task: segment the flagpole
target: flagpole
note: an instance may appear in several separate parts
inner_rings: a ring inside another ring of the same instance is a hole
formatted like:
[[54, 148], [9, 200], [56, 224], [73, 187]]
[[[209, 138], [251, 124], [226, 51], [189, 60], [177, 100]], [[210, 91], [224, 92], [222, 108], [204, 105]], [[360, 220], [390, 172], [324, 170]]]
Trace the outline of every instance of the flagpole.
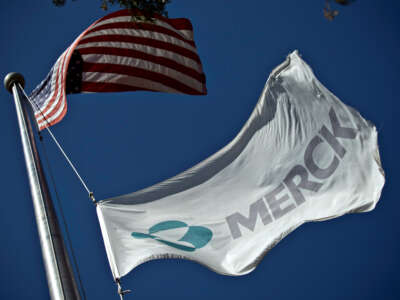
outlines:
[[17, 73], [9, 73], [4, 80], [5, 87], [9, 92], [13, 94], [16, 110], [27, 171], [39, 237], [50, 296], [52, 300], [79, 300], [80, 296], [69, 260], [67, 251], [63, 240], [55, 210], [53, 205], [36, 146], [27, 108], [27, 103], [22, 103], [20, 97], [25, 81], [22, 75]]

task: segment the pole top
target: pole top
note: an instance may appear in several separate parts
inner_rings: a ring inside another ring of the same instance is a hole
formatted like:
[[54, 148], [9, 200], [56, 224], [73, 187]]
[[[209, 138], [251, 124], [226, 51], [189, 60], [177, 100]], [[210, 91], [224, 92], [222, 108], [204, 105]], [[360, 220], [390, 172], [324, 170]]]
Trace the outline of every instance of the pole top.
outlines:
[[5, 89], [12, 93], [12, 86], [19, 83], [22, 87], [23, 89], [25, 85], [25, 80], [23, 76], [19, 73], [13, 72], [9, 73], [8, 73], [4, 79], [4, 85]]

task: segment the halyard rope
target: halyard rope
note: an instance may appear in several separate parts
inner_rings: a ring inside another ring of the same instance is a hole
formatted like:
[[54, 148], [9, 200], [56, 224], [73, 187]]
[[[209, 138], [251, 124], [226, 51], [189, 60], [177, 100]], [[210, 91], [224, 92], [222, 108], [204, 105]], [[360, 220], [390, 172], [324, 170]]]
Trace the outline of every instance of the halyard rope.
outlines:
[[[89, 197], [93, 202], [94, 203], [96, 203], [96, 201], [93, 193], [88, 187], [77, 170], [74, 165], [69, 158], [58, 141], [53, 134], [47, 125], [46, 129], [60, 151], [76, 175], [87, 192]], [[40, 112], [44, 119], [48, 126], [49, 125], [50, 125], [46, 117], [39, 108], [36, 103], [32, 102], [20, 84], [19, 85], [20, 89], [22, 90], [26, 98], [34, 110], [35, 111], [36, 110]]]
[[[81, 280], [79, 269], [73, 249], [71, 240], [69, 234], [68, 228], [59, 197], [56, 187], [54, 177], [52, 173], [47, 155], [40, 131], [38, 131], [39, 136], [42, 143], [46, 159], [51, 178], [60, 210], [66, 233], [69, 246], [71, 250], [72, 259], [76, 269], [78, 277], [79, 285], [80, 283], [83, 298], [86, 299], [85, 289]], [[97, 204], [93, 192], [89, 189], [87, 185], [66, 153], [48, 126], [46, 126], [46, 129], [56, 145], [60, 151], [87, 192], [89, 197], [95, 205]], [[19, 86], [34, 111], [39, 111], [45, 121], [47, 125], [50, 125], [46, 117], [36, 103], [32, 102], [20, 84]], [[123, 290], [119, 279], [117, 277], [116, 282], [120, 299], [123, 300], [125, 294], [130, 293], [132, 290]]]

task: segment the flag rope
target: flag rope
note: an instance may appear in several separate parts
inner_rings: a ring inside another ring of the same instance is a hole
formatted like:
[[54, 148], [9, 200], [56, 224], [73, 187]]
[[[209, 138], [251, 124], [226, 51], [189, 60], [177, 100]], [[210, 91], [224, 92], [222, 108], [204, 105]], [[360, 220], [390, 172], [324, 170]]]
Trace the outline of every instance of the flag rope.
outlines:
[[[44, 150], [46, 161], [50, 174], [51, 180], [53, 184], [58, 204], [61, 214], [62, 219], [65, 229], [67, 237], [69, 247], [71, 250], [74, 265], [77, 272], [79, 284], [80, 285], [83, 298], [86, 300], [86, 295], [83, 283], [81, 279], [80, 273], [79, 269], [70, 238], [67, 223], [63, 211], [56, 186], [54, 177], [51, 170], [50, 165], [45, 148], [40, 130], [39, 129], [38, 134]], [[64, 150], [48, 126], [45, 128], [54, 142], [60, 151], [83, 186], [87, 192], [89, 197], [93, 203], [97, 205], [96, 198], [95, 200], [94, 194], [89, 188]], [[121, 285], [120, 278], [116, 278], [115, 281], [117, 285], [117, 292], [120, 297], [120, 300], [124, 300], [124, 296], [132, 291], [128, 289], [124, 291]], [[33, 103], [20, 84], [19, 85], [25, 96], [32, 108], [36, 107], [36, 108], [40, 113], [43, 117], [47, 125], [50, 125], [46, 117], [37, 105]]]
[[[96, 204], [96, 200], [93, 193], [88, 187], [87, 185], [66, 153], [52, 132], [49, 128], [50, 127], [46, 127], [47, 130], [49, 134], [64, 157], [83, 186], [87, 192], [89, 197], [92, 201], [95, 205]], [[38, 110], [43, 117], [47, 125], [50, 125], [46, 117], [35, 103], [33, 103], [21, 85], [19, 84], [20, 89], [22, 90], [25, 96], [32, 108]]]
[[124, 295], [125, 295], [131, 292], [131, 290], [127, 289], [128, 290], [123, 290], [121, 285], [120, 278], [116, 278], [115, 281], [117, 285], [118, 293], [120, 297], [120, 300], [124, 300]]

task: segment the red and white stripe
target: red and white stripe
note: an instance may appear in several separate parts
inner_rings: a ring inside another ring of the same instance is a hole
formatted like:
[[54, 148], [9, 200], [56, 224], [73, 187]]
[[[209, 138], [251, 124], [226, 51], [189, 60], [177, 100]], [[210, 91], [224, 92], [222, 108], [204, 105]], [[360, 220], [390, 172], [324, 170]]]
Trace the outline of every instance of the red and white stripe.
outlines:
[[84, 31], [64, 53], [60, 56], [55, 65], [51, 82], [51, 95], [45, 101], [41, 101], [41, 105], [35, 115], [41, 130], [58, 122], [64, 117], [67, 109], [65, 85], [69, 60], [74, 50], [78, 49], [83, 59], [82, 92], [109, 92], [142, 90], [199, 95], [206, 95], [205, 77], [193, 38], [192, 24], [186, 19], [168, 19], [157, 15], [155, 23], [141, 22], [132, 22], [131, 12], [127, 10], [122, 10], [101, 18]]

